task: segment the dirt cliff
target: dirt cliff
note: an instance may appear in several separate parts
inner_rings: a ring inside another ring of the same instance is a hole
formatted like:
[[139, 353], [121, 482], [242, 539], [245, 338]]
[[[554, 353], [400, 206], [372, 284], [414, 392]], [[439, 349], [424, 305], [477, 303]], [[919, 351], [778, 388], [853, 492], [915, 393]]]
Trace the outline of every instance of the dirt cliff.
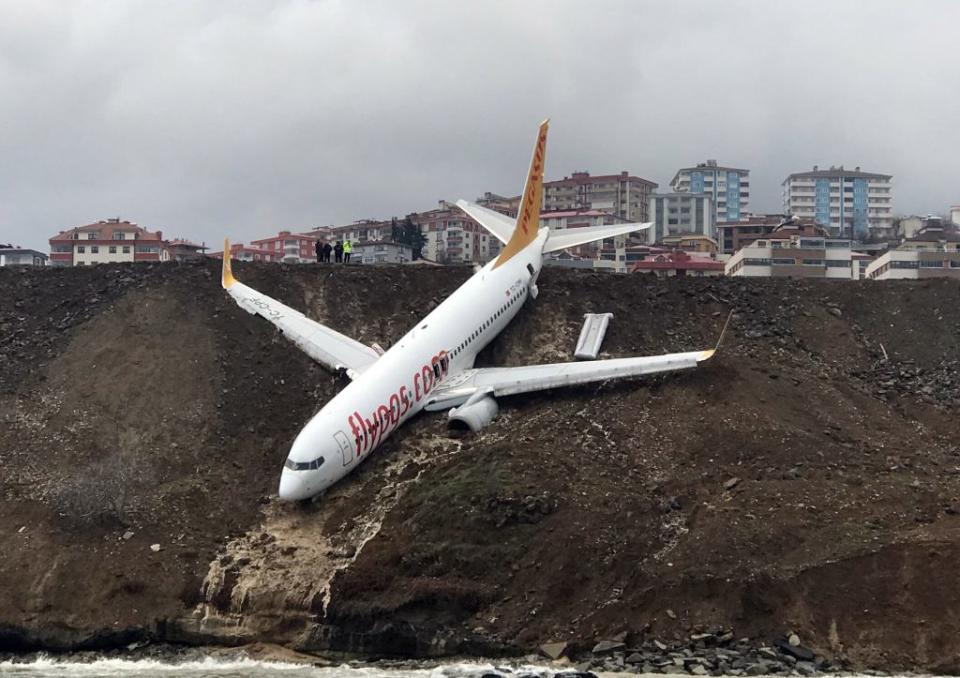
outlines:
[[[215, 263], [196, 265], [112, 266], [44, 271], [0, 269], [0, 648], [93, 648], [146, 639], [204, 643], [279, 642], [299, 650], [407, 656], [522, 651], [552, 639], [583, 646], [611, 636], [680, 638], [702, 629], [731, 628], [741, 636], [768, 637], [793, 629], [818, 651], [863, 666], [960, 669], [960, 593], [953, 574], [960, 552], [960, 361], [960, 286], [951, 281], [869, 283], [608, 276], [546, 269], [540, 294], [481, 357], [480, 363], [506, 365], [570, 359], [584, 311], [615, 313], [603, 350], [611, 357], [712, 346], [729, 309], [736, 312], [721, 353], [695, 372], [503, 400], [501, 417], [479, 435], [450, 438], [443, 416], [422, 415], [374, 454], [364, 466], [317, 503], [290, 507], [274, 498], [279, 470], [298, 428], [340, 387], [336, 380], [221, 292]], [[387, 345], [471, 274], [468, 268], [237, 266], [237, 277], [359, 340]]]

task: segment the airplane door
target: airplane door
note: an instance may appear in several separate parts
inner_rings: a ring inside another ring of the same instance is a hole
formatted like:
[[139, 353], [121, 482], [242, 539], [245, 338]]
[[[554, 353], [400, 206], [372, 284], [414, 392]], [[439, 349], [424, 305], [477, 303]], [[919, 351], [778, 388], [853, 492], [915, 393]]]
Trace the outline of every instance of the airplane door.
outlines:
[[341, 450], [343, 461], [343, 465], [347, 466], [352, 463], [354, 456], [354, 449], [350, 444], [345, 434], [341, 431], [337, 431], [333, 436]]

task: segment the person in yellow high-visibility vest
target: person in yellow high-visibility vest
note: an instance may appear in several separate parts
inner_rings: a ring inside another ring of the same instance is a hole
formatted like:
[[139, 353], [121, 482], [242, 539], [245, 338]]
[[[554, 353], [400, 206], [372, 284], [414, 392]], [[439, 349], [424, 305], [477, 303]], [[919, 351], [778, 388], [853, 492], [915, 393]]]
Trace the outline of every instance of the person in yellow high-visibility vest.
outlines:
[[349, 239], [345, 239], [343, 246], [343, 263], [350, 263], [350, 257], [352, 250], [352, 244]]

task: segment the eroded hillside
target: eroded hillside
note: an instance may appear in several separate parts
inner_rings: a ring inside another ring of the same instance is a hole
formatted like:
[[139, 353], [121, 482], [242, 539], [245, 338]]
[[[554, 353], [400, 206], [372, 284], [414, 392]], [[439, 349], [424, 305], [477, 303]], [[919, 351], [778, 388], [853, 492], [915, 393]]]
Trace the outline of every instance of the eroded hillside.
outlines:
[[[950, 669], [960, 650], [960, 595], [953, 571], [960, 552], [960, 361], [960, 286], [949, 281], [873, 284], [727, 279], [671, 280], [544, 270], [539, 295], [481, 358], [482, 365], [569, 360], [584, 311], [615, 313], [604, 347], [610, 357], [712, 346], [729, 309], [736, 312], [721, 353], [695, 372], [503, 400], [501, 417], [480, 435], [451, 439], [442, 416], [425, 415], [412, 422], [322, 500], [304, 507], [278, 504], [274, 488], [289, 445], [301, 425], [339, 388], [335, 379], [222, 294], [214, 263], [17, 272], [0, 268], [0, 541], [0, 645], [72, 647], [147, 638], [204, 643], [268, 640], [304, 650], [403, 655], [511, 651], [558, 639], [586, 646], [610, 636], [678, 638], [700, 629], [733, 628], [738, 635], [766, 637], [795, 629], [820, 652], [859, 664]], [[471, 273], [469, 269], [237, 266], [237, 275], [251, 285], [362, 341], [388, 345]]]

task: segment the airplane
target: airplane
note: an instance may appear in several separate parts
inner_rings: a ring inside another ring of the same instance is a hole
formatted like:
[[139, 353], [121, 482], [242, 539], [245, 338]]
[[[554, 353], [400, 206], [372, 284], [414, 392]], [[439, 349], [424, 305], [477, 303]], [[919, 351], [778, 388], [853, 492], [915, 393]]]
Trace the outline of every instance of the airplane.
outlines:
[[397, 429], [420, 412], [447, 410], [450, 427], [477, 432], [492, 422], [499, 413], [497, 398], [561, 387], [692, 368], [713, 356], [715, 349], [647, 356], [513, 367], [474, 368], [475, 358], [511, 321], [526, 301], [538, 295], [537, 281], [545, 254], [649, 228], [651, 223], [630, 223], [553, 231], [539, 227], [548, 120], [540, 125], [522, 196], [517, 220], [462, 199], [456, 204], [504, 244], [501, 252], [412, 328], [388, 350], [362, 344], [239, 282], [232, 274], [229, 241], [225, 241], [221, 285], [242, 309], [267, 319], [304, 352], [326, 368], [349, 377], [350, 383], [325, 405], [307, 423], [294, 440], [281, 473], [278, 492], [280, 500], [297, 501], [312, 498], [349, 474]]

